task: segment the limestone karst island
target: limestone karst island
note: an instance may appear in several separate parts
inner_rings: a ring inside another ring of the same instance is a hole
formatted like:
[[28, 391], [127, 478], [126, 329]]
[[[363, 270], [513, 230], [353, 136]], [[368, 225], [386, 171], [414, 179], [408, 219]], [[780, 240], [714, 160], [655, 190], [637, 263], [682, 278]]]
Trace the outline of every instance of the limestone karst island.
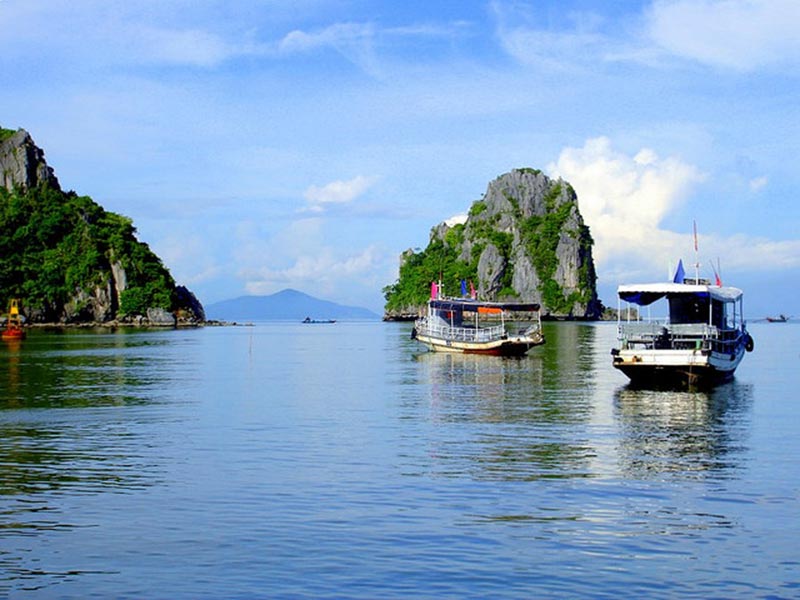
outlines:
[[[6, 307], [11, 299], [20, 299], [28, 323], [173, 325], [201, 323], [205, 318], [204, 309], [192, 292], [175, 282], [166, 266], [137, 236], [131, 219], [106, 210], [89, 197], [63, 190], [44, 154], [25, 130], [0, 129], [0, 277], [0, 306]], [[386, 320], [409, 318], [418, 315], [428, 299], [431, 281], [440, 281], [446, 294], [458, 295], [462, 279], [475, 286], [478, 298], [539, 303], [545, 318], [598, 319], [604, 309], [597, 296], [591, 237], [579, 211], [577, 196], [567, 181], [552, 180], [536, 169], [515, 169], [492, 180], [482, 198], [472, 203], [466, 219], [434, 226], [425, 250], [408, 250], [402, 254], [398, 281], [384, 288]]]
[[135, 228], [129, 218], [107, 211], [87, 196], [80, 196], [72, 191], [63, 191], [51, 167], [46, 164], [43, 150], [37, 147], [26, 130], [0, 129], [0, 256], [0, 302], [4, 310], [11, 299], [21, 299], [23, 313], [29, 323], [174, 325], [196, 323], [204, 320], [203, 307], [189, 290], [176, 284], [168, 270], [146, 244], [137, 240]]
[[441, 281], [447, 295], [459, 295], [461, 281], [469, 281], [477, 290], [478, 297], [487, 300], [521, 301], [541, 304], [544, 318], [598, 319], [603, 309], [596, 292], [596, 275], [592, 254], [593, 241], [579, 211], [577, 197], [572, 187], [565, 181], [551, 179], [535, 169], [516, 169], [499, 177], [490, 183], [483, 198], [473, 203], [464, 222], [438, 225], [432, 229], [428, 246], [422, 251], [408, 250], [402, 254], [398, 281], [384, 288], [386, 320], [414, 318], [426, 303], [432, 281]]

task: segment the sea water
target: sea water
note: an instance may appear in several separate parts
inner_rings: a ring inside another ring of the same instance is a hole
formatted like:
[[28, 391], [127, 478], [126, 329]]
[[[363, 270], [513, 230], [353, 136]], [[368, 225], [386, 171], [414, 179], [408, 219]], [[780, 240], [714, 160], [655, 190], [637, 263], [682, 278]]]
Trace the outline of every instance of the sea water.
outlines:
[[800, 327], [793, 324], [750, 324], [757, 349], [745, 357], [733, 382], [705, 392], [635, 391], [611, 365], [615, 324], [546, 323], [547, 343], [519, 359], [429, 353], [410, 338], [410, 324], [344, 323], [329, 324], [265, 323], [254, 326], [143, 331], [32, 331], [22, 344], [0, 344], [0, 596], [15, 598], [800, 598]]

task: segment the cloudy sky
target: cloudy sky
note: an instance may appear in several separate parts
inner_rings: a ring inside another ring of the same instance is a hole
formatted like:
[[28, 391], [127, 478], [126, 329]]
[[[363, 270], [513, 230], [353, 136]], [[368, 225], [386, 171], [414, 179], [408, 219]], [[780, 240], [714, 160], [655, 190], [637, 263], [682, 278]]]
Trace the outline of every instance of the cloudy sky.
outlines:
[[0, 126], [29, 130], [63, 185], [133, 219], [141, 238], [161, 256], [178, 282], [189, 286], [205, 304], [245, 294], [269, 294], [289, 286], [333, 301], [382, 309], [381, 287], [395, 281], [400, 251], [425, 246], [432, 226], [467, 210], [495, 177], [516, 167], [533, 167], [569, 181], [578, 192], [580, 209], [593, 234], [601, 298], [612, 307], [617, 283], [666, 279], [670, 263], [693, 261], [692, 223], [696, 221], [704, 272], [719, 259], [725, 283], [743, 287], [751, 319], [780, 311], [800, 315], [800, 168], [800, 3], [795, 0], [663, 0], [605, 2], [584, 0], [477, 1], [257, 0], [0, 0]]

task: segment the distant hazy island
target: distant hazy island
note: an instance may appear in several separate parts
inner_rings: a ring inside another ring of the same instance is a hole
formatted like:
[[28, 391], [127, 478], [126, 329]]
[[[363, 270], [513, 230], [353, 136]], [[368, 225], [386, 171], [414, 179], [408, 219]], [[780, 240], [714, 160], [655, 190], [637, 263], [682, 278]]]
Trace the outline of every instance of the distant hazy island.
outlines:
[[11, 298], [20, 299], [23, 313], [29, 323], [174, 325], [199, 323], [205, 320], [203, 306], [188, 289], [177, 285], [168, 270], [146, 244], [137, 240], [135, 228], [129, 218], [105, 210], [89, 197], [63, 191], [51, 167], [46, 164], [43, 150], [37, 147], [26, 130], [0, 129], [0, 302], [0, 312], [4, 312]]
[[380, 318], [377, 314], [365, 308], [341, 305], [333, 302], [319, 299], [293, 289], [286, 289], [274, 294], [263, 296], [244, 296], [211, 304], [206, 307], [207, 318], [212, 320], [229, 321], [267, 321], [282, 320], [301, 321], [307, 317], [313, 320], [329, 319], [342, 320], [376, 320]]
[[431, 282], [441, 280], [446, 294], [452, 296], [461, 295], [461, 280], [470, 282], [477, 290], [478, 297], [485, 300], [514, 300], [540, 303], [544, 317], [559, 318], [598, 319], [604, 310], [596, 292], [596, 274], [592, 254], [593, 241], [579, 211], [577, 195], [568, 182], [551, 179], [536, 169], [516, 169], [493, 180], [481, 199], [472, 203], [467, 217], [461, 222], [441, 223], [432, 229], [428, 246], [423, 250], [408, 250], [402, 254], [398, 281], [384, 288], [386, 319], [403, 319], [417, 314], [425, 304], [429, 295]]

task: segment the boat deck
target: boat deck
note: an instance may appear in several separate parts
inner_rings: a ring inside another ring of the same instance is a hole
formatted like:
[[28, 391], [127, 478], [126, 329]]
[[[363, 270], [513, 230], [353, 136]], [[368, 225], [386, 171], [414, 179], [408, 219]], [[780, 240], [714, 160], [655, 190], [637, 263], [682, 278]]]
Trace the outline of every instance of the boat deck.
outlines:
[[621, 342], [621, 349], [633, 349], [637, 348], [646, 349], [669, 350], [711, 349], [718, 352], [729, 352], [740, 342], [743, 335], [740, 329], [723, 329], [703, 323], [679, 324], [665, 324], [658, 322], [628, 322], [619, 324], [618, 331], [618, 336]]
[[484, 343], [504, 339], [508, 336], [504, 325], [477, 328], [467, 326], [457, 327], [453, 327], [432, 321], [427, 318], [420, 318], [415, 323], [415, 328], [418, 334], [428, 337], [451, 341]]

